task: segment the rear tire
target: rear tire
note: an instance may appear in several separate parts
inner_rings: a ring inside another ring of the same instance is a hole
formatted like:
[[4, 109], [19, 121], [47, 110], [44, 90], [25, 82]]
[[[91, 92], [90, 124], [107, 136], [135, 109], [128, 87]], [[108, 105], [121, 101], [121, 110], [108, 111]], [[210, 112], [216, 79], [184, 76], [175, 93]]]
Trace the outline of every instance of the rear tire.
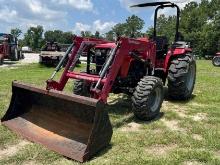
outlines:
[[163, 85], [163, 83], [161, 79], [156, 77], [150, 76], [145, 76], [145, 77], [141, 79], [136, 88], [134, 94], [133, 92], [132, 101], [132, 108], [134, 115], [138, 118], [142, 120], [150, 120], [154, 119], [158, 114], [159, 116], [161, 106], [164, 98]]
[[220, 64], [220, 56], [216, 56], [218, 57], [214, 57], [212, 60], [212, 62], [214, 66], [218, 66], [219, 68]]
[[83, 80], [76, 80], [74, 83], [73, 93], [77, 95], [89, 97], [90, 95], [90, 85], [88, 84]]
[[39, 63], [42, 64], [43, 63], [42, 60], [43, 62], [42, 56], [39, 55]]
[[4, 59], [2, 57], [0, 60], [0, 65], [4, 65], [3, 64]]
[[187, 54], [184, 56], [182, 56], [175, 59], [171, 61], [171, 64], [168, 71], [168, 93], [169, 97], [175, 100], [187, 100], [191, 98], [195, 83], [196, 77], [196, 64], [195, 60], [191, 54]]
[[20, 59], [24, 59], [24, 53], [22, 51], [18, 52], [20, 53]]
[[19, 59], [19, 54], [17, 53], [19, 53], [17, 48], [14, 48], [11, 60], [14, 61], [18, 61]]

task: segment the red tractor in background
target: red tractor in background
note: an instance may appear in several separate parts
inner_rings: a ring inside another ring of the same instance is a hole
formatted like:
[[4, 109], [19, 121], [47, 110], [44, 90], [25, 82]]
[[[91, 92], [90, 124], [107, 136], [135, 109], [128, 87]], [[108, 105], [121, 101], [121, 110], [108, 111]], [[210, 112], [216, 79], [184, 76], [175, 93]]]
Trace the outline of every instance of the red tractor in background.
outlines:
[[[34, 86], [14, 81], [12, 85], [12, 99], [8, 110], [2, 119], [2, 123], [17, 133], [33, 141], [40, 143], [57, 152], [73, 159], [83, 162], [91, 158], [97, 152], [109, 144], [112, 134], [112, 128], [107, 111], [104, 107], [107, 103], [107, 99], [110, 93], [125, 93], [132, 96], [132, 109], [136, 117], [142, 120], [150, 120], [158, 116], [164, 97], [164, 85], [168, 84], [168, 94], [172, 99], [179, 100], [186, 100], [191, 98], [194, 87], [196, 76], [196, 63], [192, 54], [192, 50], [187, 43], [183, 41], [179, 41], [179, 19], [180, 9], [176, 4], [169, 2], [157, 2], [136, 5], [132, 7], [138, 7], [157, 6], [155, 13], [154, 31], [154, 35], [152, 39], [144, 38], [135, 39], [123, 37], [119, 37], [115, 43], [103, 40], [89, 38], [75, 37], [72, 44], [63, 57], [51, 77], [47, 82], [46, 89], [39, 88]], [[176, 25], [175, 40], [173, 44], [169, 46], [166, 36], [157, 36], [157, 13], [159, 9], [168, 8], [177, 8], [177, 18]], [[76, 72], [74, 69], [78, 60], [82, 54], [87, 54], [87, 64], [84, 72]], [[62, 92], [69, 79], [75, 79], [73, 91], [74, 94], [66, 94]], [[58, 82], [54, 80], [57, 72], [61, 70], [65, 60], [69, 56], [68, 61]], [[91, 56], [95, 56], [95, 64], [91, 64]]]
[[212, 60], [213, 65], [216, 66], [220, 66], [220, 52], [217, 52], [213, 59]]
[[4, 64], [3, 63], [4, 58], [5, 59], [9, 59], [13, 61], [18, 61], [18, 60], [23, 58], [23, 56], [21, 52], [18, 47], [18, 42], [17, 38], [10, 34], [0, 33], [0, 65]]

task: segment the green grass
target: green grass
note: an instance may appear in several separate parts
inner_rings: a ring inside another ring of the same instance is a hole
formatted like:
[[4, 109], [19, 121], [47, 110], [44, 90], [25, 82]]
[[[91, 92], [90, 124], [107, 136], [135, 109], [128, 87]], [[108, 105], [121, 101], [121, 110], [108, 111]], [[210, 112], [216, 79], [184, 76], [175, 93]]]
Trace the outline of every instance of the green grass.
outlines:
[[[165, 114], [153, 122], [144, 122], [136, 120], [131, 111], [130, 99], [123, 95], [110, 95], [108, 110], [114, 131], [110, 146], [98, 154], [91, 160], [84, 164], [154, 164], [158, 165], [169, 164], [180, 164], [184, 162], [197, 162], [203, 164], [220, 164], [220, 75], [220, 68], [213, 67], [210, 61], [197, 61], [197, 80], [193, 99], [187, 102], [180, 102], [164, 101], [161, 111]], [[2, 117], [6, 111], [11, 97], [11, 80], [17, 80], [44, 87], [46, 81], [54, 69], [43, 67], [37, 64], [33, 64], [11, 69], [1, 68], [0, 73], [0, 117]], [[37, 144], [29, 144], [12, 156], [0, 158], [0, 164], [24, 164], [30, 162], [41, 164], [80, 164], [75, 161], [66, 158], [58, 154], [48, 150], [42, 146]], [[22, 139], [0, 124], [0, 150], [3, 150], [10, 146], [15, 145]], [[136, 131], [129, 131], [128, 123], [137, 123], [139, 126]], [[72, 91], [72, 82], [70, 81], [65, 89], [68, 93]], [[173, 130], [166, 125], [164, 121], [173, 124], [177, 129]], [[195, 120], [193, 117], [203, 115], [203, 119]], [[199, 139], [194, 138], [195, 134], [201, 138]], [[124, 128], [128, 128], [127, 131], [122, 131]], [[79, 70], [82, 68], [76, 68]]]

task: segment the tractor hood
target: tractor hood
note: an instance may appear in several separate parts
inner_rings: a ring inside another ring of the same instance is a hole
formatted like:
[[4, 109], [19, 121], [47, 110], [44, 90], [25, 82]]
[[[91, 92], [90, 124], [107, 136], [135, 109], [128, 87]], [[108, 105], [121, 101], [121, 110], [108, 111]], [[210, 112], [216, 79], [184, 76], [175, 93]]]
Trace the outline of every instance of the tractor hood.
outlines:
[[[96, 45], [95, 48], [100, 49], [109, 49], [107, 48], [112, 49], [116, 47], [116, 44], [113, 42], [108, 42], [110, 43], [100, 44]], [[143, 37], [141, 38], [137, 38], [137, 40], [142, 41], [149, 42], [149, 39], [147, 37]]]
[[108, 43], [104, 44], [99, 44], [94, 47], [99, 49], [101, 48], [102, 49], [108, 49], [106, 48], [112, 49], [116, 47], [116, 44], [114, 43]]

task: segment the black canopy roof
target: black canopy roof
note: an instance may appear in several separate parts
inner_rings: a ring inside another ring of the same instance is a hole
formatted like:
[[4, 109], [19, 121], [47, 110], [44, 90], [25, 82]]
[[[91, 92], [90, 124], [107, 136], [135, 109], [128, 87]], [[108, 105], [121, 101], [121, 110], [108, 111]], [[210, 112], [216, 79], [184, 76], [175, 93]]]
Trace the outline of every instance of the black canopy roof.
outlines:
[[145, 3], [129, 6], [132, 7], [146, 7], [157, 6], [167, 4], [173, 4], [170, 2], [167, 1], [163, 2], [155, 2]]

